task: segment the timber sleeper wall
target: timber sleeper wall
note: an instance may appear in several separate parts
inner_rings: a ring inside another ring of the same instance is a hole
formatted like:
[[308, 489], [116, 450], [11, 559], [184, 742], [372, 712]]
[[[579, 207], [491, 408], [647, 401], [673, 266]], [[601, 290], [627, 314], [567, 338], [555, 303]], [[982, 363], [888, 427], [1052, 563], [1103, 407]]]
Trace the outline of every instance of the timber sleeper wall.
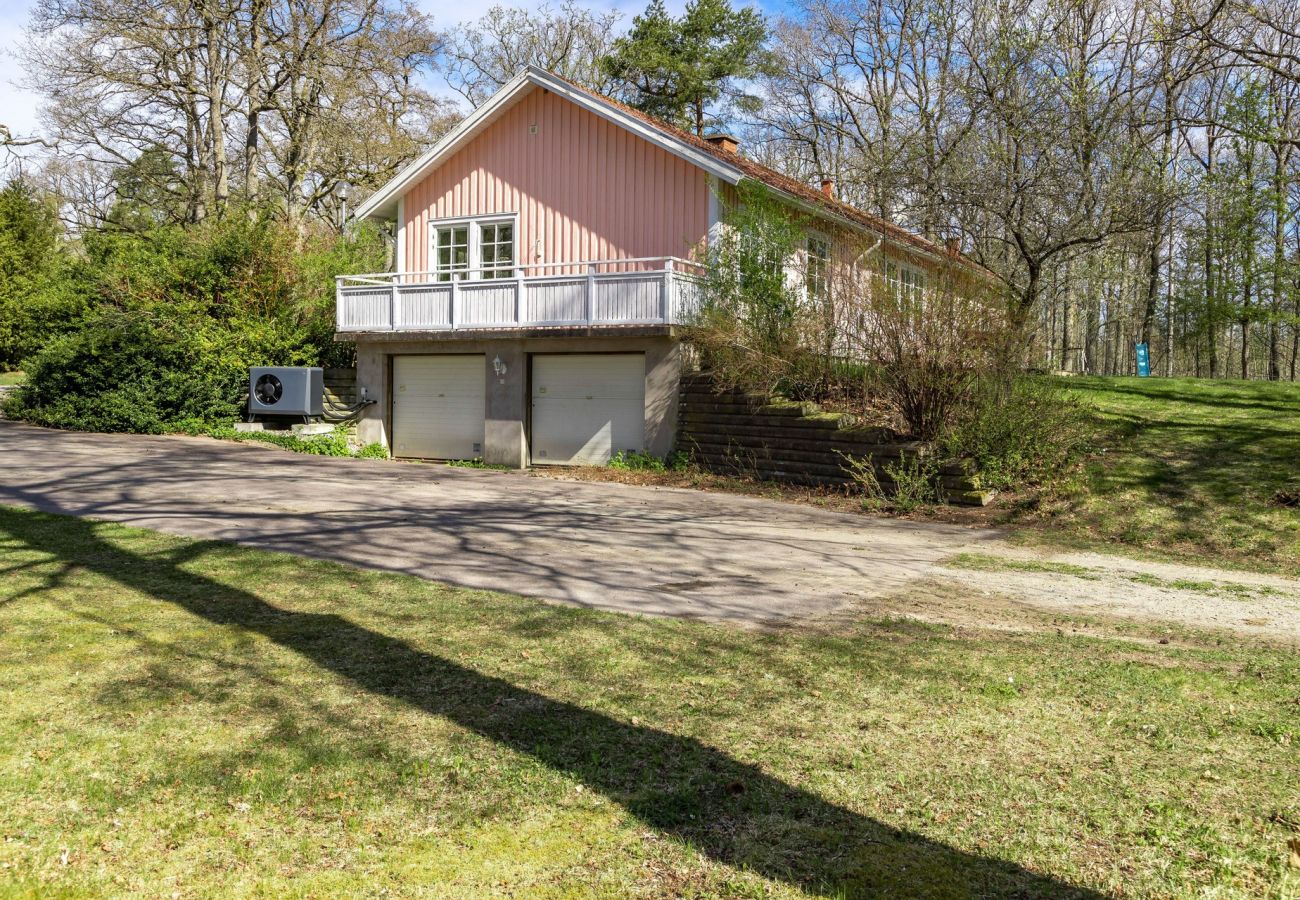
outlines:
[[[844, 455], [871, 459], [882, 486], [888, 491], [892, 483], [882, 466], [929, 455], [931, 448], [923, 443], [906, 440], [888, 429], [856, 426], [848, 416], [822, 412], [815, 404], [780, 401], [736, 391], [720, 391], [706, 373], [683, 374], [678, 446], [704, 469], [726, 474], [742, 474], [780, 482], [816, 486], [851, 486], [855, 483], [844, 465]], [[947, 502], [977, 505], [987, 504], [993, 493], [980, 488], [978, 475], [958, 461], [940, 465], [939, 486]]]

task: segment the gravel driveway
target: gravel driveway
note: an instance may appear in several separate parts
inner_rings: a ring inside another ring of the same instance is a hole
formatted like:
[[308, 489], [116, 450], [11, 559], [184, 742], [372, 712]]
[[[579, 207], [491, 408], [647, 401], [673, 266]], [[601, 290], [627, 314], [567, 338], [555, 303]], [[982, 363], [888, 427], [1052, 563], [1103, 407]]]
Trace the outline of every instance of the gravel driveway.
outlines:
[[311, 457], [259, 446], [195, 438], [67, 433], [0, 420], [0, 502], [130, 524], [186, 536], [211, 538], [416, 575], [459, 586], [513, 592], [546, 600], [637, 613], [763, 624], [823, 619], [871, 598], [886, 596], [936, 572], [941, 559], [995, 540], [995, 532], [950, 525], [902, 522], [826, 511], [787, 503], [693, 491], [563, 481], [510, 473], [423, 464]]

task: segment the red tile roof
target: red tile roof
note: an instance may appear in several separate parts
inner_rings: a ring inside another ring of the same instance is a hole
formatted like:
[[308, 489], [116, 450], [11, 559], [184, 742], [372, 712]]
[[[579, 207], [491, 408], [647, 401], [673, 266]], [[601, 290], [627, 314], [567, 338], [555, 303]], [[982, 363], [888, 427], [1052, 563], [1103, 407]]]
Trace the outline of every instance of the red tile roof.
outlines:
[[824, 193], [818, 188], [792, 178], [776, 170], [718, 146], [703, 138], [619, 101], [552, 73], [548, 74], [576, 90], [616, 107], [621, 111], [637, 118], [660, 132], [739, 170], [744, 176], [799, 199], [811, 206], [902, 244], [911, 245], [924, 252], [955, 260], [977, 271], [988, 272], [984, 267], [960, 253], [955, 253], [940, 245], [879, 217], [870, 214]]

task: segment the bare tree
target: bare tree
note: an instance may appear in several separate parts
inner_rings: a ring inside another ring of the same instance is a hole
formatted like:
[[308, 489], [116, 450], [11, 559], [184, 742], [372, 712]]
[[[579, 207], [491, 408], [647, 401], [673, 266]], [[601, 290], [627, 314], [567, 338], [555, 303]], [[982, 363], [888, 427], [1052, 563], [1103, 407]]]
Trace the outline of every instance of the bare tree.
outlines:
[[612, 86], [599, 61], [610, 52], [616, 37], [620, 17], [617, 12], [595, 13], [566, 0], [556, 9], [544, 3], [531, 9], [494, 6], [478, 20], [462, 24], [450, 33], [443, 51], [443, 68], [450, 86], [472, 104], [479, 104], [513, 77], [525, 66], [535, 65], [603, 93], [611, 93]]
[[310, 215], [331, 216], [344, 185], [373, 186], [418, 152], [418, 146], [446, 125], [448, 106], [423, 88], [419, 72], [430, 69], [440, 41], [427, 18], [408, 0], [40, 0], [33, 18], [31, 46], [27, 52], [34, 87], [46, 96], [45, 121], [63, 156], [113, 171], [148, 153], [167, 153], [181, 174], [187, 221], [198, 222], [214, 212], [221, 214], [234, 197], [257, 206], [272, 198], [278, 212], [299, 225]]

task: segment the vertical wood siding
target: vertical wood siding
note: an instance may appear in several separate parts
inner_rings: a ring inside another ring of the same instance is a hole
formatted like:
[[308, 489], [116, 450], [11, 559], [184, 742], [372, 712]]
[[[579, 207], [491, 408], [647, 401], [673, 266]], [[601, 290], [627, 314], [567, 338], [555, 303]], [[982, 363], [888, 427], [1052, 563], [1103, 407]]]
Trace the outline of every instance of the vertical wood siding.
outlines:
[[[518, 251], [520, 264], [558, 263], [598, 259], [689, 255], [708, 235], [709, 188], [704, 171], [609, 122], [541, 88], [534, 88], [490, 127], [408, 191], [402, 204], [406, 218], [404, 256], [405, 272], [431, 269], [430, 221], [465, 216], [515, 213], [519, 215]], [[559, 268], [544, 273], [561, 274]]]

